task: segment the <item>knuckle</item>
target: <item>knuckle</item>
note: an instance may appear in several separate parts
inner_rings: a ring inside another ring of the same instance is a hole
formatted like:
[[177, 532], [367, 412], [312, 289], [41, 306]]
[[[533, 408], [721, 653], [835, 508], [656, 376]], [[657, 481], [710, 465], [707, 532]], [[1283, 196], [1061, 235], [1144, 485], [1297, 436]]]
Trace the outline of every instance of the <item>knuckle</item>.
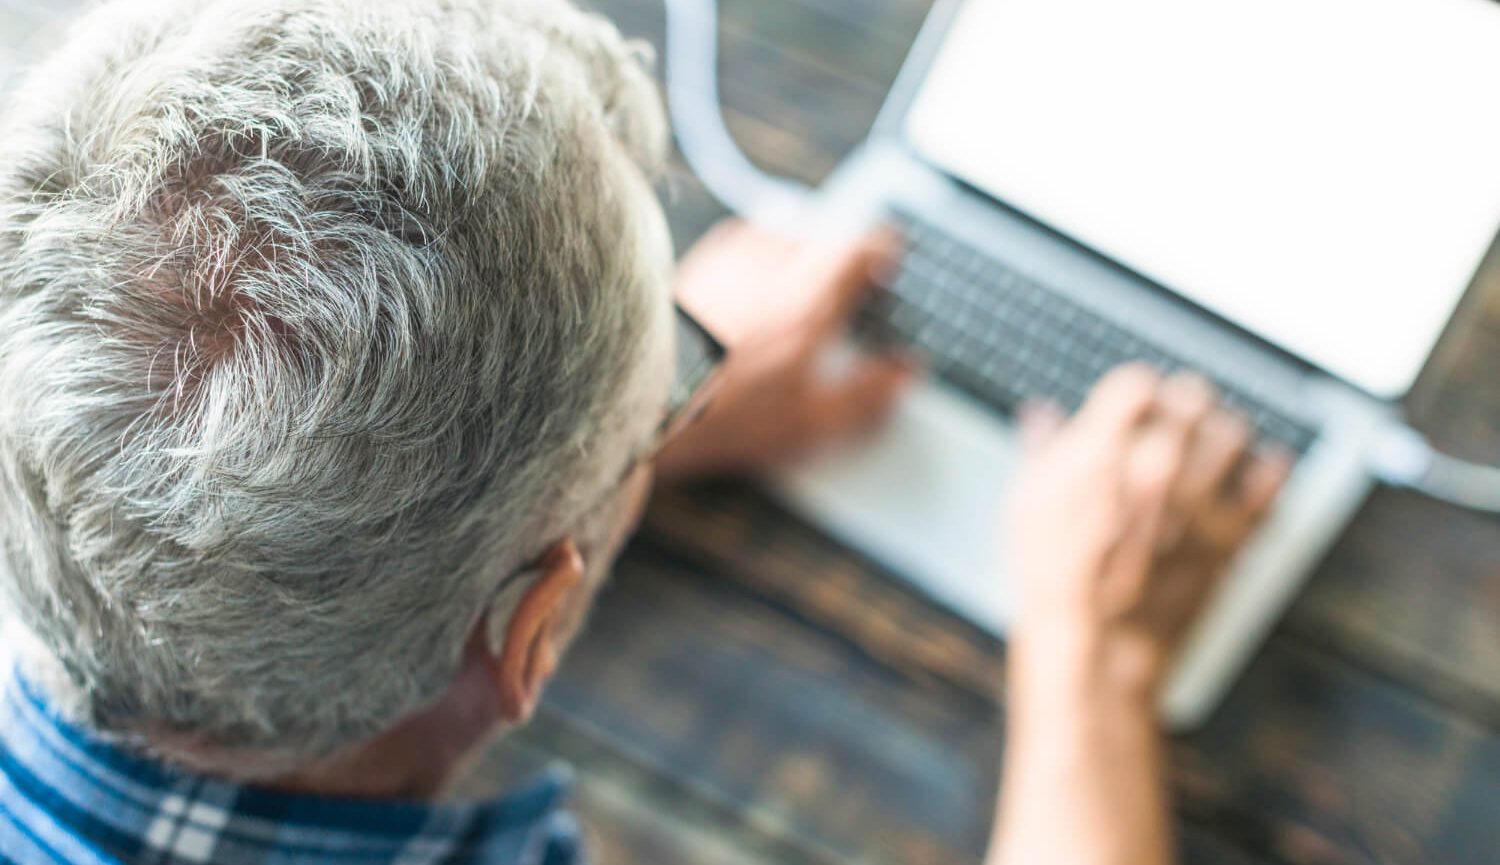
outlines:
[[1205, 379], [1195, 373], [1176, 373], [1161, 386], [1160, 398], [1164, 408], [1175, 416], [1187, 420], [1196, 420], [1205, 416], [1214, 408], [1216, 397], [1212, 385]]
[[1141, 362], [1132, 362], [1116, 367], [1101, 379], [1095, 390], [1096, 394], [1112, 394], [1119, 398], [1140, 401], [1153, 399], [1160, 379], [1157, 371]]
[[1166, 449], [1157, 449], [1150, 453], [1142, 456], [1135, 472], [1134, 485], [1141, 496], [1152, 500], [1167, 496], [1173, 487], [1177, 472], [1177, 462]]
[[1216, 412], [1214, 422], [1214, 429], [1216, 434], [1225, 445], [1237, 450], [1245, 450], [1249, 445], [1252, 438], [1252, 432], [1248, 421], [1240, 414], [1231, 410], [1221, 409]]

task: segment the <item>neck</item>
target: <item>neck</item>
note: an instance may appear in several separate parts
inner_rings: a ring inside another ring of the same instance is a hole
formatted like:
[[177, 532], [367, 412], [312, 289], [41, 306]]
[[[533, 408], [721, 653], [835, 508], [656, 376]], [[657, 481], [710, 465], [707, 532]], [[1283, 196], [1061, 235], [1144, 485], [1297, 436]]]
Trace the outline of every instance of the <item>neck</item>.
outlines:
[[499, 732], [500, 705], [492, 683], [477, 651], [483, 648], [472, 644], [466, 652], [462, 669], [449, 688], [431, 704], [380, 734], [264, 786], [289, 792], [351, 798], [436, 799], [457, 776], [470, 757]]

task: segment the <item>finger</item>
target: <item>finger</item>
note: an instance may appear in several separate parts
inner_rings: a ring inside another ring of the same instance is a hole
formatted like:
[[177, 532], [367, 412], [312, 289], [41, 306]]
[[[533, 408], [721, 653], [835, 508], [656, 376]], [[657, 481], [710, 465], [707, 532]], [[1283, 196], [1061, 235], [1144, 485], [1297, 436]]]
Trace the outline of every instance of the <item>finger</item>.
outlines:
[[[1120, 506], [1123, 513], [1124, 525], [1109, 555], [1111, 573], [1123, 576], [1124, 582], [1116, 588], [1130, 596], [1141, 591], [1141, 583], [1149, 579], [1154, 571], [1154, 564], [1160, 553], [1160, 534], [1168, 515], [1171, 487], [1164, 468], [1163, 475], [1155, 482], [1142, 483], [1142, 477], [1122, 482], [1118, 494], [1122, 500]], [[1137, 463], [1134, 471], [1139, 475], [1141, 468]]]
[[686, 262], [696, 258], [695, 253], [707, 253], [715, 255], [723, 255], [728, 251], [755, 258], [764, 256], [767, 261], [789, 261], [796, 250], [795, 241], [787, 235], [771, 231], [742, 219], [730, 217], [719, 221], [688, 250]]
[[1165, 418], [1181, 426], [1187, 438], [1186, 457], [1181, 480], [1173, 495], [1179, 509], [1190, 512], [1208, 496], [1218, 492], [1222, 481], [1243, 452], [1248, 435], [1232, 415], [1215, 407], [1216, 399], [1212, 386], [1205, 380], [1193, 374], [1176, 374], [1165, 380], [1159, 390], [1157, 411]]
[[1195, 429], [1214, 408], [1216, 399], [1213, 387], [1206, 379], [1191, 373], [1175, 373], [1161, 382], [1157, 395], [1157, 411]]
[[1286, 482], [1292, 467], [1292, 459], [1283, 452], [1258, 455], [1245, 465], [1233, 487], [1222, 498], [1205, 506], [1196, 526], [1204, 554], [1228, 561], [1259, 526]]
[[1157, 413], [1147, 423], [1138, 437], [1128, 440], [1120, 498], [1125, 524], [1119, 540], [1111, 553], [1112, 595], [1122, 607], [1132, 606], [1149, 597], [1156, 597], [1161, 587], [1149, 585], [1164, 575], [1161, 562], [1177, 555], [1183, 533], [1183, 520], [1174, 503], [1178, 482], [1186, 463], [1192, 426], [1179, 415]]
[[1188, 524], [1186, 545], [1196, 548], [1182, 552], [1190, 557], [1228, 557], [1241, 540], [1237, 526], [1242, 518], [1237, 486], [1236, 470], [1241, 467], [1250, 441], [1249, 427], [1236, 416], [1224, 410], [1214, 410], [1202, 422], [1194, 439], [1176, 496], [1176, 507]]
[[1184, 502], [1195, 503], [1230, 495], [1235, 470], [1241, 466], [1251, 441], [1251, 434], [1248, 424], [1241, 418], [1228, 410], [1218, 409], [1210, 412], [1201, 425], [1184, 474], [1181, 497]]
[[876, 285], [878, 276], [888, 270], [899, 256], [900, 238], [892, 229], [878, 229], [867, 233], [851, 243], [843, 243], [816, 250], [809, 283], [825, 293], [814, 314], [811, 331], [818, 340], [842, 329]]
[[1155, 408], [1126, 457], [1126, 481], [1128, 494], [1149, 497], [1164, 493], [1168, 498], [1168, 511], [1161, 524], [1158, 545], [1164, 549], [1174, 548], [1180, 541], [1187, 516], [1181, 496], [1181, 482], [1203, 419], [1212, 403], [1212, 394], [1201, 381], [1179, 374], [1162, 383], [1154, 404]]
[[1125, 482], [1127, 494], [1130, 498], [1153, 499], [1160, 495], [1167, 495], [1169, 500], [1174, 498], [1179, 479], [1187, 462], [1192, 426], [1183, 419], [1170, 416], [1164, 416], [1151, 422], [1127, 454], [1125, 464]]
[[1191, 487], [1189, 472], [1196, 451], [1200, 445], [1202, 426], [1214, 407], [1214, 391], [1207, 381], [1193, 374], [1177, 373], [1164, 380], [1158, 389], [1155, 416], [1148, 424], [1155, 432], [1153, 446], [1163, 449], [1159, 459], [1169, 460], [1175, 467], [1170, 494], [1170, 512], [1164, 525], [1162, 543], [1170, 547], [1180, 542], [1190, 520], [1196, 511], [1198, 503], [1187, 495]]
[[1159, 376], [1154, 370], [1142, 364], [1128, 364], [1117, 368], [1104, 376], [1095, 387], [1073, 421], [1073, 426], [1086, 436], [1095, 439], [1094, 446], [1103, 450], [1112, 450], [1110, 442], [1120, 444], [1147, 418], [1155, 403]]
[[1290, 455], [1279, 449], [1257, 455], [1246, 468], [1240, 480], [1240, 499], [1247, 514], [1249, 523], [1252, 528], [1260, 522], [1268, 512], [1290, 476], [1293, 466], [1293, 461]]
[[855, 433], [876, 425], [888, 415], [899, 396], [911, 382], [916, 372], [911, 363], [899, 359], [880, 357], [865, 360], [852, 372], [837, 383], [823, 387], [814, 397], [816, 409], [816, 421], [822, 434], [835, 436]]
[[1062, 410], [1049, 401], [1027, 400], [1019, 409], [1018, 418], [1023, 450], [1026, 454], [1034, 454], [1056, 439], [1066, 423], [1066, 417]]

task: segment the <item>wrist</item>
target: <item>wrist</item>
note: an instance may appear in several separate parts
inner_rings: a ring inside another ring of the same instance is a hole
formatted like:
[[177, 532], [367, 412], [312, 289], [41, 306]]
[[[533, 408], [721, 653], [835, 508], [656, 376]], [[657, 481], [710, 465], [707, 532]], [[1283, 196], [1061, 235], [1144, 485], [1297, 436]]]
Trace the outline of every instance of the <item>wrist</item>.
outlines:
[[1020, 705], [1051, 707], [1077, 711], [1098, 708], [1153, 718], [1168, 668], [1162, 651], [1150, 641], [1128, 634], [1114, 634], [1099, 628], [1062, 625], [1043, 629], [1021, 628], [1013, 633], [1007, 655], [1007, 675], [1012, 701]]

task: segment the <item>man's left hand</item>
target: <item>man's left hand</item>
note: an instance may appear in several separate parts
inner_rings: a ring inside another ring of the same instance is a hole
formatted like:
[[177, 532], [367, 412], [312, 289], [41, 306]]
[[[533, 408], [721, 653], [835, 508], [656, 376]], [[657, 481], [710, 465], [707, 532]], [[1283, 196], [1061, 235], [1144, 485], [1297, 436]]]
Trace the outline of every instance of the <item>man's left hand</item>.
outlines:
[[740, 222], [724, 222], [693, 247], [678, 268], [676, 298], [730, 348], [718, 393], [703, 417], [663, 450], [655, 465], [666, 480], [727, 473], [753, 474], [773, 468], [824, 446], [857, 436], [879, 424], [912, 374], [911, 363], [897, 358], [862, 356], [851, 369], [832, 376], [820, 361], [872, 288], [875, 274], [893, 265], [900, 243], [889, 233], [874, 232], [855, 241], [837, 244], [795, 239]]

